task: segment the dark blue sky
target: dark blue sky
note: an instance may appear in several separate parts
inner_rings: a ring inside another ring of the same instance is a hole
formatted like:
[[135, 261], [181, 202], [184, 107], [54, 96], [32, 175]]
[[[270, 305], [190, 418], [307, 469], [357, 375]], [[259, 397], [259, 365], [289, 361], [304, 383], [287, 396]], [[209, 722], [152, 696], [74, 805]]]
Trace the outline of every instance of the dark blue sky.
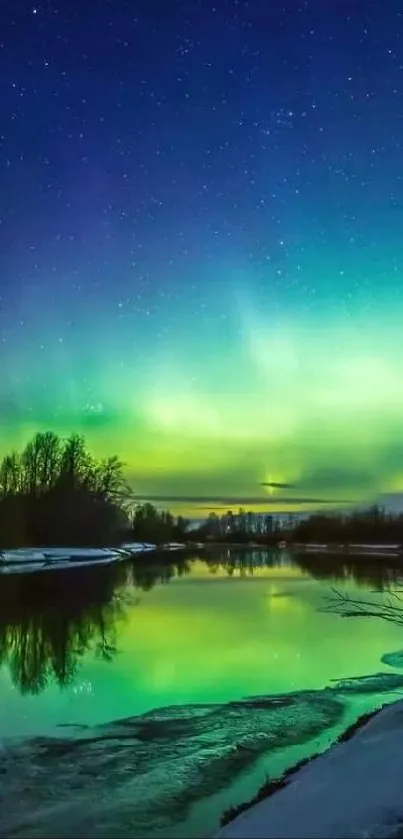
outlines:
[[403, 361], [400, 336], [403, 280], [402, 212], [403, 74], [403, 14], [399, 2], [222, 2], [155, 2], [48, 0], [2, 4], [0, 11], [0, 80], [2, 111], [0, 131], [0, 364], [0, 400], [4, 447], [23, 441], [34, 428], [83, 429], [100, 450], [112, 447], [125, 457], [141, 490], [169, 495], [230, 493], [255, 497], [260, 481], [300, 481], [310, 496], [323, 488], [323, 475], [340, 471], [340, 494], [352, 487], [357, 498], [400, 489], [402, 393], [399, 388]]

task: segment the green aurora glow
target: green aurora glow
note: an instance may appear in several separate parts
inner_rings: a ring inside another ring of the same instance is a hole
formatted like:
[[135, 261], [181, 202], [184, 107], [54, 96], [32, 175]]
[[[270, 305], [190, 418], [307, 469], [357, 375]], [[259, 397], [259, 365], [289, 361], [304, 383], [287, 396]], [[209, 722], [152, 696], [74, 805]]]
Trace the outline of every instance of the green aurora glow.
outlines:
[[[166, 4], [149, 3], [134, 22], [129, 4], [116, 0], [112, 16], [95, 0], [63, 18], [50, 2], [32, 10], [4, 5], [4, 101], [1, 145], [4, 163], [0, 196], [1, 271], [0, 304], [0, 450], [21, 447], [35, 431], [83, 432], [96, 455], [119, 454], [135, 491], [196, 517], [213, 508], [248, 506], [279, 510], [317, 507], [320, 503], [367, 503], [394, 493], [393, 504], [399, 505], [403, 484], [403, 374], [402, 118], [401, 11], [396, 4], [372, 4], [364, 27], [360, 4], [302, 3], [297, 11], [268, 3], [224, 4], [191, 6], [185, 15], [166, 15]], [[262, 487], [267, 482], [291, 484], [290, 490]]]
[[[36, 431], [51, 428], [60, 433], [83, 432], [97, 456], [116, 452], [126, 464], [126, 471], [135, 492], [158, 499], [193, 516], [204, 515], [210, 509], [246, 504], [255, 509], [311, 509], [319, 505], [302, 501], [311, 498], [339, 503], [371, 501], [382, 493], [396, 493], [403, 489], [403, 440], [401, 418], [403, 414], [403, 348], [397, 323], [364, 319], [341, 323], [306, 320], [304, 325], [284, 316], [275, 327], [246, 305], [233, 320], [231, 342], [214, 332], [208, 345], [201, 330], [191, 342], [187, 335], [177, 335], [177, 350], [153, 355], [153, 366], [142, 372], [128, 366], [114, 371], [105, 363], [92, 373], [91, 385], [97, 399], [85, 401], [85, 382], [78, 380], [67, 350], [46, 363], [48, 391], [42, 405], [35, 395], [29, 405], [25, 388], [19, 390], [19, 424], [3, 425], [2, 450], [21, 445]], [[263, 482], [286, 483], [289, 490], [261, 486]], [[98, 341], [99, 358], [104, 357]]]

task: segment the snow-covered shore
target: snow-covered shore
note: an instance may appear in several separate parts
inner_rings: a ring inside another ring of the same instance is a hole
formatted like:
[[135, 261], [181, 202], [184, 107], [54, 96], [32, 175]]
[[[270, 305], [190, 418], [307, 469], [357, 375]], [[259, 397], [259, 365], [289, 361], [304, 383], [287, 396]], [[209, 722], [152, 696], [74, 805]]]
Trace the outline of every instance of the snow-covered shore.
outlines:
[[338, 837], [345, 839], [380, 839], [403, 836], [403, 699], [384, 708], [367, 722], [348, 741], [337, 744], [290, 776], [288, 783], [281, 789], [244, 812], [233, 821], [221, 829], [217, 835], [221, 839], [297, 839], [332, 839]]
[[23, 574], [61, 570], [69, 570], [93, 566], [106, 565], [154, 552], [174, 552], [186, 550], [187, 545], [180, 543], [169, 543], [159, 546], [152, 543], [129, 542], [113, 548], [107, 547], [96, 548], [60, 546], [56, 547], [42, 547], [20, 548], [8, 550], [0, 550], [0, 575]]

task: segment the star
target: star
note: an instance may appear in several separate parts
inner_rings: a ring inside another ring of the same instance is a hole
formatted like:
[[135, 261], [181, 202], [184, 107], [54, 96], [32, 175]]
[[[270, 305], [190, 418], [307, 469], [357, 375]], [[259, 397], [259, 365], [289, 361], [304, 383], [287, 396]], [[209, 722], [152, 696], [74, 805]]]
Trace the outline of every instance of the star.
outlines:
[[[345, 11], [340, 4], [301, 3], [293, 16], [286, 7], [238, 2], [188, 7], [182, 16], [168, 16], [162, 0], [156, 0], [143, 15], [124, 0], [96, 0], [91, 4], [5, 5], [1, 36], [4, 88], [1, 137], [3, 183], [0, 195], [1, 279], [0, 327], [2, 364], [0, 403], [8, 380], [13, 382], [19, 417], [0, 418], [2, 446], [14, 448], [10, 428], [26, 429], [53, 421], [53, 401], [69, 428], [80, 427], [83, 404], [111, 405], [108, 435], [91, 425], [90, 444], [120, 451], [131, 464], [144, 457], [141, 468], [158, 491], [163, 479], [172, 488], [186, 473], [192, 492], [203, 479], [213, 488], [231, 480], [249, 487], [259, 470], [290, 471], [289, 481], [315, 469], [344, 466], [347, 484], [360, 500], [364, 494], [353, 469], [355, 460], [372, 475], [377, 492], [399, 484], [401, 468], [400, 419], [403, 407], [399, 376], [403, 363], [399, 326], [403, 313], [401, 219], [401, 110], [402, 66], [399, 49], [403, 19], [393, 4], [382, 11], [372, 4], [364, 24], [358, 6]], [[23, 368], [28, 380], [46, 384], [46, 408], [17, 374]], [[366, 374], [370, 358], [373, 380], [370, 388]], [[154, 410], [156, 393], [165, 411]], [[89, 398], [83, 375], [94, 388]]]

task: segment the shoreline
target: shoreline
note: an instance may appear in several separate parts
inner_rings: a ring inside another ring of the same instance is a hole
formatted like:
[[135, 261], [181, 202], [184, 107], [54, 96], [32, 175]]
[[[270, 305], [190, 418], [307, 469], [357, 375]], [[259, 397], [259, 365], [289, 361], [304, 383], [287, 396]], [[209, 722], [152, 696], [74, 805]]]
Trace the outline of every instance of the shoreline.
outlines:
[[292, 839], [297, 836], [301, 839], [335, 839], [340, 836], [353, 838], [361, 836], [386, 837], [403, 836], [403, 739], [403, 700], [399, 700], [362, 716], [345, 731], [325, 752], [313, 755], [290, 768], [277, 780], [264, 784], [252, 800], [223, 813], [222, 827], [216, 835], [217, 839], [273, 839], [277, 837]]
[[347, 742], [374, 717], [380, 713], [386, 705], [380, 708], [366, 713], [362, 715], [342, 732], [325, 752], [317, 752], [299, 761], [291, 766], [277, 778], [265, 781], [259, 788], [256, 794], [253, 798], [227, 809], [221, 816], [221, 829], [235, 821], [242, 813], [246, 813], [259, 803], [268, 799], [281, 789], [285, 788], [289, 784], [291, 779], [305, 766], [311, 763], [326, 753], [340, 743]]
[[260, 550], [275, 550], [279, 551], [288, 550], [296, 552], [300, 552], [343, 555], [368, 556], [403, 557], [403, 546], [399, 544], [363, 543], [351, 543], [345, 544], [329, 543], [325, 544], [309, 543], [296, 543], [280, 541], [272, 544], [268, 543], [222, 542], [188, 543], [188, 548], [201, 550], [215, 549]]

